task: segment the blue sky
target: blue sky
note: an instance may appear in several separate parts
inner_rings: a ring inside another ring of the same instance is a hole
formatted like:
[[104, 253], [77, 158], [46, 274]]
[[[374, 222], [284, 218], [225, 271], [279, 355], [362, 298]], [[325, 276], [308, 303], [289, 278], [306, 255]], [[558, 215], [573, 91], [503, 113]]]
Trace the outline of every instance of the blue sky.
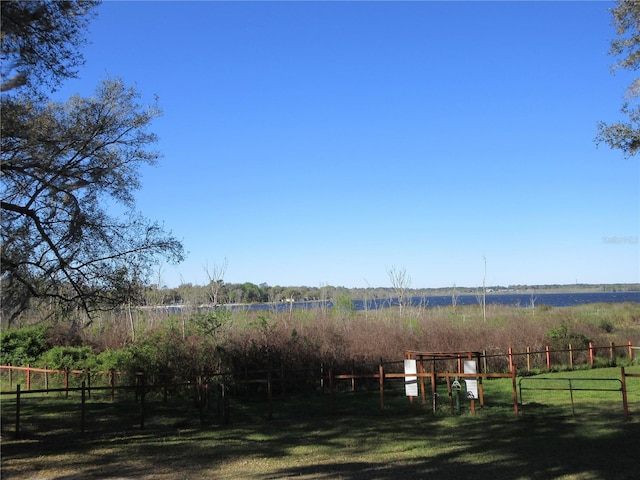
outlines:
[[415, 287], [480, 286], [486, 261], [488, 285], [640, 282], [640, 161], [594, 143], [597, 122], [616, 120], [631, 73], [609, 71], [614, 59], [606, 54], [614, 32], [607, 2], [105, 2], [98, 8], [99, 17], [92, 22], [80, 79], [69, 82], [62, 93], [89, 94], [107, 74], [136, 86], [150, 103], [156, 94], [165, 113], [153, 125], [163, 157], [157, 167], [145, 168], [136, 206], [149, 218], [161, 221], [184, 243], [189, 258], [179, 266], [163, 265], [162, 280], [167, 285], [207, 283], [205, 269], [227, 263], [225, 281], [283, 285], [390, 286], [388, 268], [405, 268]]

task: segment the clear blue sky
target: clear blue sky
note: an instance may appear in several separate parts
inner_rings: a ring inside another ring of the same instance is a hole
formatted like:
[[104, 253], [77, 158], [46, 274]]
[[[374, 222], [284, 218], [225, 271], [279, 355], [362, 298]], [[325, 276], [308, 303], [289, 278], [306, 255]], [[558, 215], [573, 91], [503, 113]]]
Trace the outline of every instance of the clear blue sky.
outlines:
[[148, 103], [157, 95], [165, 114], [153, 124], [163, 157], [157, 167], [143, 169], [143, 187], [137, 194], [138, 208], [149, 218], [161, 221], [184, 243], [189, 258], [178, 266], [164, 265], [162, 276], [165, 285], [206, 284], [205, 268], [228, 263], [224, 281], [283, 285], [390, 286], [388, 268], [405, 268], [415, 288], [481, 285], [486, 257], [487, 285], [640, 282], [640, 161], [594, 143], [598, 121], [616, 120], [631, 73], [610, 73], [609, 41], [615, 36], [607, 2], [107, 2], [98, 8], [99, 17], [92, 22], [80, 80], [69, 82], [63, 93], [89, 94], [104, 76], [119, 77], [140, 90]]

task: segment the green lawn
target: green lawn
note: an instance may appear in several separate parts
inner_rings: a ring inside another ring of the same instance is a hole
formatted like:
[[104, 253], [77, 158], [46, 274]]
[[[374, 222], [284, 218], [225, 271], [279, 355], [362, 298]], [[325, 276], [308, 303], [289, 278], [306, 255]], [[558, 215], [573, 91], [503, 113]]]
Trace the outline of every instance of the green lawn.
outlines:
[[[446, 392], [436, 415], [416, 401], [411, 406], [399, 388], [390, 387], [385, 398], [385, 410], [380, 412], [378, 391], [337, 392], [334, 411], [329, 410], [328, 394], [275, 401], [270, 419], [268, 404], [232, 397], [230, 425], [218, 421], [214, 403], [201, 426], [200, 414], [191, 401], [172, 399], [165, 406], [160, 398], [149, 397], [145, 430], [140, 430], [138, 409], [131, 398], [123, 398], [114, 404], [96, 394], [88, 403], [85, 436], [79, 434], [78, 399], [51, 395], [25, 399], [22, 409], [23, 439], [13, 440], [15, 409], [12, 397], [2, 396], [2, 478], [69, 479], [276, 479], [293, 477], [304, 479], [553, 479], [636, 479], [640, 466], [640, 378], [627, 379], [632, 419], [624, 423], [620, 392], [574, 392], [574, 416], [568, 391], [525, 391], [521, 417], [514, 416], [510, 379], [485, 381], [485, 406], [472, 416], [465, 401], [461, 415], [450, 415]], [[620, 368], [553, 373], [544, 377], [620, 378]], [[640, 373], [640, 367], [631, 367], [627, 373]], [[589, 380], [582, 380], [582, 388], [589, 385]]]

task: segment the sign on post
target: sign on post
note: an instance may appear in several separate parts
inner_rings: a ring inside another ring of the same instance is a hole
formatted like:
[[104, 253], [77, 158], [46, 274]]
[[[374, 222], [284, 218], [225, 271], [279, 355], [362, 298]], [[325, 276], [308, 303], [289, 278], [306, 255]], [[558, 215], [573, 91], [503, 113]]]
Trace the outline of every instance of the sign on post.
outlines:
[[[467, 394], [467, 398], [472, 399], [479, 399], [478, 390], [478, 379], [466, 378], [465, 379]], [[464, 374], [470, 374], [477, 373], [477, 362], [474, 360], [464, 360]]]
[[405, 384], [405, 388], [406, 396], [413, 397], [417, 397], [418, 395], [417, 363], [415, 359], [405, 359], [404, 362]]

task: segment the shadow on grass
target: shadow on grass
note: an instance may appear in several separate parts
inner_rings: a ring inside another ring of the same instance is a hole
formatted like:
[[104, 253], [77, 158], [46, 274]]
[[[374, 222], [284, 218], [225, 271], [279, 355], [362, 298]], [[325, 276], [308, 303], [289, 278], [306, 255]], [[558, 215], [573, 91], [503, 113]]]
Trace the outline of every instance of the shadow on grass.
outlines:
[[[404, 399], [390, 400], [390, 408], [381, 413], [369, 399], [345, 395], [334, 413], [328, 413], [326, 396], [277, 403], [273, 417], [269, 420], [265, 404], [235, 401], [232, 405], [232, 424], [217, 425], [215, 415], [210, 414], [201, 426], [199, 412], [190, 405], [183, 404], [177, 414], [175, 405], [153, 404], [144, 430], [140, 430], [135, 414], [119, 416], [117, 421], [109, 420], [113, 406], [97, 403], [91, 406], [91, 429], [83, 436], [60, 427], [61, 407], [54, 402], [39, 405], [39, 423], [27, 423], [23, 440], [13, 440], [3, 431], [2, 478], [45, 478], [55, 480], [137, 478], [146, 479], [223, 478], [278, 479], [292, 477], [312, 479], [417, 479], [421, 478], [528, 479], [570, 478], [615, 480], [636, 478], [640, 453], [640, 424], [637, 419], [624, 423], [621, 416], [604, 417], [596, 410], [573, 417], [564, 408], [529, 405], [523, 417], [515, 418], [508, 405], [487, 407], [475, 415], [451, 416], [430, 414], [420, 406], [409, 407]], [[46, 405], [51, 415], [43, 414]]]

